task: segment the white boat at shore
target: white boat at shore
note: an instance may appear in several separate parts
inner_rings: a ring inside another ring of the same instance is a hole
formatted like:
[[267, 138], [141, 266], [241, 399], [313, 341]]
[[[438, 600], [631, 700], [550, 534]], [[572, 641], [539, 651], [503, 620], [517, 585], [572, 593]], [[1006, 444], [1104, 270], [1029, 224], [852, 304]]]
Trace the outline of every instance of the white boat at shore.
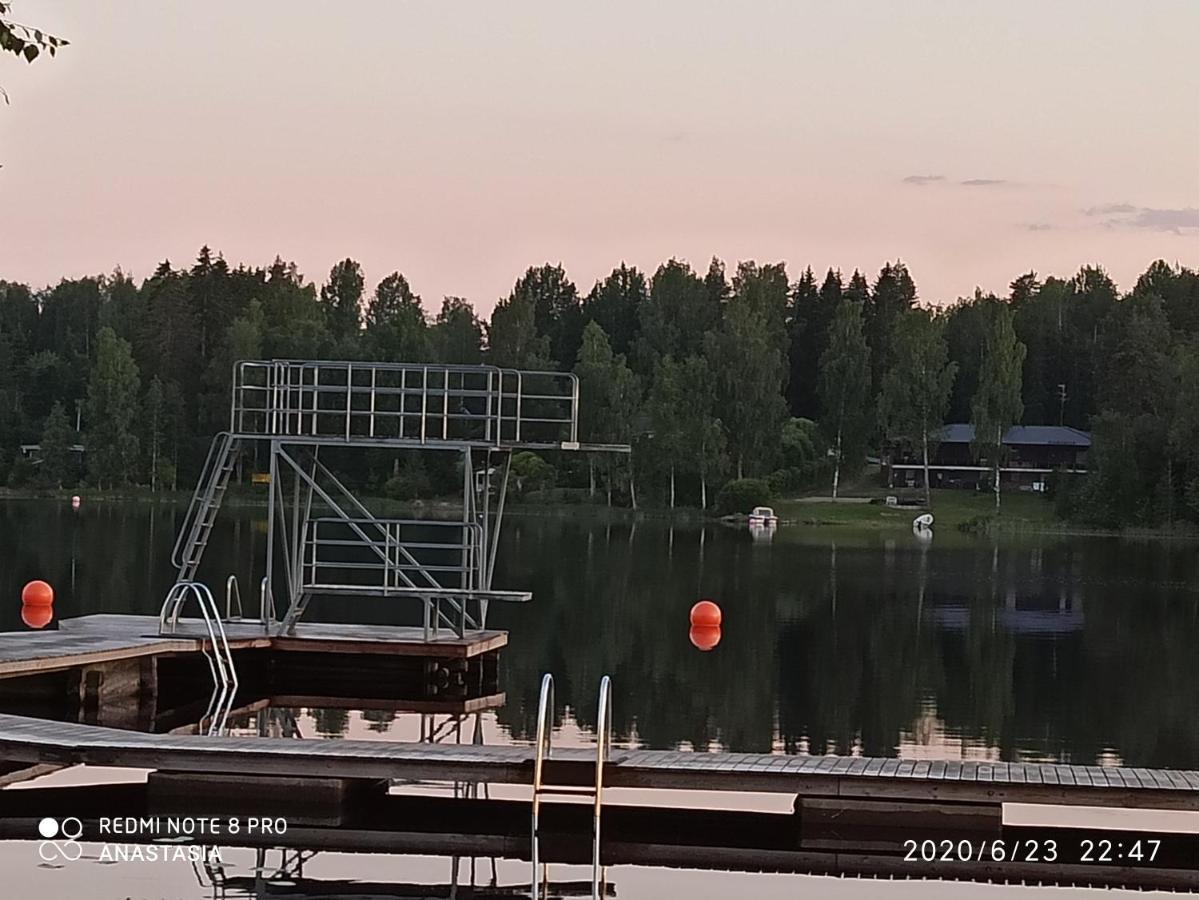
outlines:
[[748, 517], [748, 522], [751, 527], [776, 527], [779, 521], [772, 508], [763, 506], [758, 506], [753, 508]]

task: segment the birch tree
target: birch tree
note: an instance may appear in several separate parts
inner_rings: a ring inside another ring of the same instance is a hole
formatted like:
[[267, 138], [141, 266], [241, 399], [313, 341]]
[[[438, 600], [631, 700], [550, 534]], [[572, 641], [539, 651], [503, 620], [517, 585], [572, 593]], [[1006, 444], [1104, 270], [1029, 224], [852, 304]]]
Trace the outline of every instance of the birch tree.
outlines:
[[992, 480], [996, 511], [1000, 508], [1000, 470], [1003, 454], [1002, 436], [1013, 425], [1018, 423], [1023, 413], [1022, 390], [1022, 371], [1027, 347], [1015, 336], [1013, 310], [1007, 304], [996, 304], [991, 325], [985, 336], [979, 373], [979, 385], [971, 406], [975, 438], [975, 453], [980, 456], [985, 454], [992, 465]]
[[868, 403], [871, 385], [870, 350], [865, 337], [863, 310], [860, 302], [846, 296], [838, 303], [829, 334], [829, 343], [820, 360], [820, 395], [823, 428], [832, 437], [834, 464], [831, 496], [837, 498], [842, 465], [847, 456], [856, 458], [861, 450], [874, 418], [873, 404]]
[[943, 426], [957, 365], [949, 360], [942, 319], [918, 308], [904, 313], [897, 318], [891, 345], [892, 353], [882, 381], [880, 411], [888, 437], [903, 439], [920, 449], [923, 468], [926, 504], [931, 507], [931, 485], [929, 475], [930, 444]]

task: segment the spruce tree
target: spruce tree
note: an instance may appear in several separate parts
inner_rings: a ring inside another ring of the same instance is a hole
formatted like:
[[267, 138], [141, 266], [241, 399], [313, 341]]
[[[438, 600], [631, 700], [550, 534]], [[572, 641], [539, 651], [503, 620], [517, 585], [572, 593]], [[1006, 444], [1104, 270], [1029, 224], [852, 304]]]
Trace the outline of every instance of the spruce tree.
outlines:
[[118, 337], [110, 327], [104, 327], [97, 332], [95, 361], [90, 372], [87, 394], [87, 413], [88, 421], [86, 448], [89, 471], [94, 482], [101, 487], [125, 484], [135, 474], [139, 442], [133, 430], [138, 411], [139, 373], [129, 343]]

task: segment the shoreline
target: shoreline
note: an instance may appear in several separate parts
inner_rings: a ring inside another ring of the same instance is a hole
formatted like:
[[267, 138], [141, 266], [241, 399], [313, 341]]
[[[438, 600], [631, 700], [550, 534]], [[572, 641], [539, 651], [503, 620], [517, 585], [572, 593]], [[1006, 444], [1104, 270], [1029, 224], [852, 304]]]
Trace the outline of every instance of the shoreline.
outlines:
[[[1147, 528], [1111, 529], [1041, 517], [1030, 518], [1016, 514], [995, 518], [992, 511], [979, 512], [976, 495], [957, 496], [956, 490], [935, 498], [932, 510], [939, 529], [965, 535], [986, 536], [1045, 535], [1067, 537], [1103, 537], [1145, 541], [1199, 542], [1199, 530]], [[805, 528], [835, 531], [909, 532], [911, 519], [927, 509], [923, 506], [888, 507], [864, 497], [840, 498], [807, 495], [774, 500], [781, 528]], [[509, 501], [506, 511], [509, 515], [554, 518], [583, 516], [592, 520], [629, 521], [653, 520], [698, 525], [730, 525], [715, 513], [705, 514], [693, 507], [665, 508], [653, 507], [636, 509], [584, 503], [525, 503]], [[151, 491], [145, 488], [106, 490], [80, 488], [59, 490], [0, 488], [0, 502], [45, 500], [67, 503], [77, 494], [84, 503], [132, 503], [184, 508], [191, 501], [192, 491]], [[438, 513], [460, 514], [461, 504], [454, 500], [439, 499], [404, 501], [366, 494], [361, 499], [384, 515], [409, 513], [417, 517]], [[267, 495], [240, 491], [228, 494], [223, 502], [232, 508], [267, 508]], [[1020, 500], [1048, 501], [1012, 495]], [[972, 497], [976, 502], [959, 502]]]

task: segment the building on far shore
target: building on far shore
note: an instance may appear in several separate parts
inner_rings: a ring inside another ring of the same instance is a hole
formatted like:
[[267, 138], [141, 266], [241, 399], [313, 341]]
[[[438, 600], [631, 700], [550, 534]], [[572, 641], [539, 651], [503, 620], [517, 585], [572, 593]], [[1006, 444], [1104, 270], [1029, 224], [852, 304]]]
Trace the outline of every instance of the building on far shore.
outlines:
[[[1009, 429], [1002, 438], [1007, 455], [1000, 469], [1001, 486], [1031, 491], [1045, 491], [1050, 473], [1085, 473], [1087, 454], [1091, 446], [1091, 434], [1071, 427], [1046, 425], [1018, 425]], [[976, 488], [990, 485], [992, 467], [986, 458], [976, 459], [973, 451], [974, 427], [969, 424], [948, 424], [936, 437], [935, 450], [930, 460], [930, 479], [932, 488]], [[884, 482], [889, 488], [923, 487], [923, 468], [919, 453], [899, 446], [885, 447], [881, 462]]]

